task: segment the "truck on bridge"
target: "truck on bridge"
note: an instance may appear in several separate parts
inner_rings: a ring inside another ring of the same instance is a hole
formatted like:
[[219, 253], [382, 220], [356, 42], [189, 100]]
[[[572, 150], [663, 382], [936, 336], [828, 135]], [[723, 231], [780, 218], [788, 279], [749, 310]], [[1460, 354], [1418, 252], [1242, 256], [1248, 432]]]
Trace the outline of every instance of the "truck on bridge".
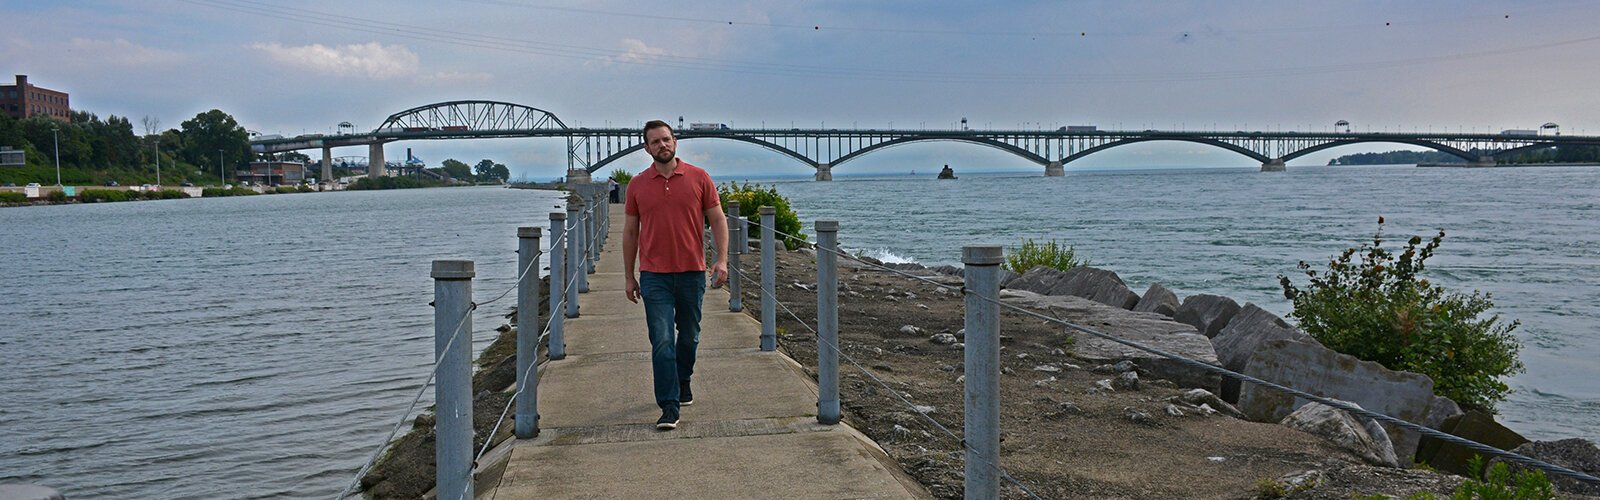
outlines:
[[1538, 131], [1533, 129], [1509, 129], [1501, 131], [1501, 135], [1512, 136], [1517, 136], [1526, 135], [1530, 136], [1534, 135], [1538, 135]]
[[727, 124], [721, 123], [689, 123], [689, 130], [729, 130], [730, 128]]

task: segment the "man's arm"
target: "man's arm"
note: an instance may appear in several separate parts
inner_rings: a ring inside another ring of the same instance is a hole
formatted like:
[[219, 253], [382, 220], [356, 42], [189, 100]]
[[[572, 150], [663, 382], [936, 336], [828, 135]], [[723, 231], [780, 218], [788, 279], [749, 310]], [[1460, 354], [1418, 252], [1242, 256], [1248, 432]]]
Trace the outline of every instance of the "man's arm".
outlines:
[[712, 286], [717, 287], [722, 285], [728, 277], [727, 259], [728, 245], [728, 229], [727, 220], [720, 205], [705, 209], [704, 214], [707, 221], [711, 225], [716, 253], [716, 259], [712, 267]]
[[623, 238], [623, 251], [625, 275], [625, 295], [630, 302], [638, 303], [639, 293], [639, 284], [636, 277], [635, 269], [638, 251], [639, 219], [638, 215], [626, 215]]

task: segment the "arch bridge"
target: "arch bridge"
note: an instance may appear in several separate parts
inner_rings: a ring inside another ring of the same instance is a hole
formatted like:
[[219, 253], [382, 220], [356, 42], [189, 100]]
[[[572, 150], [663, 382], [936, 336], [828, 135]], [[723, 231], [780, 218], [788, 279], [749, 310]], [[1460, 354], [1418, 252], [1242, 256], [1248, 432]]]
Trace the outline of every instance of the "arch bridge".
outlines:
[[[1534, 131], [1499, 133], [1385, 133], [1248, 131], [1100, 130], [1093, 127], [1063, 127], [1052, 130], [811, 129], [793, 128], [734, 129], [720, 126], [674, 130], [680, 140], [717, 139], [755, 144], [816, 169], [816, 180], [831, 180], [832, 169], [873, 152], [907, 144], [936, 141], [970, 143], [1001, 150], [1043, 167], [1046, 176], [1063, 176], [1065, 164], [1105, 150], [1138, 143], [1165, 141], [1186, 142], [1221, 148], [1261, 162], [1262, 171], [1282, 171], [1287, 161], [1333, 147], [1366, 143], [1398, 143], [1428, 148], [1465, 159], [1472, 166], [1493, 166], [1497, 159], [1522, 152], [1564, 145], [1600, 145], [1600, 136], [1540, 135]], [[445, 102], [416, 107], [390, 115], [378, 128], [368, 132], [333, 135], [311, 134], [290, 138], [262, 136], [251, 142], [257, 152], [268, 153], [323, 148], [324, 179], [329, 175], [331, 147], [367, 145], [374, 161], [383, 161], [383, 144], [396, 141], [501, 138], [560, 138], [566, 141], [569, 172], [590, 174], [644, 147], [639, 128], [573, 128], [546, 110], [506, 102], [474, 100]]]

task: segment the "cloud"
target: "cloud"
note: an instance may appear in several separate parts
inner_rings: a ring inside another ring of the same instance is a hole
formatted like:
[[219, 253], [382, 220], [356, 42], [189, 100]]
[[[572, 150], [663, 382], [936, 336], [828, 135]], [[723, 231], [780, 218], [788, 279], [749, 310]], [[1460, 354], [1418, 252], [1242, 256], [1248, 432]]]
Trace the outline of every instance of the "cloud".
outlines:
[[[101, 39], [73, 38], [66, 42], [34, 43], [20, 37], [10, 37], [0, 51], [0, 58], [27, 63], [43, 54], [54, 54], [48, 58], [59, 64], [55, 67], [75, 68], [134, 67], [139, 68], [162, 67], [170, 66], [187, 59], [182, 53], [140, 45], [121, 38], [105, 40]], [[43, 66], [46, 61], [34, 60], [35, 64]]]
[[470, 72], [443, 71], [425, 75], [421, 79], [429, 83], [451, 83], [474, 82], [485, 82], [493, 80], [493, 75], [485, 72]]
[[[620, 42], [624, 50], [621, 55], [603, 57], [598, 60], [604, 67], [619, 63], [636, 63], [647, 62], [669, 54], [665, 48], [653, 47], [640, 40], [633, 38], [624, 38]], [[591, 65], [586, 62], [586, 66]]]
[[390, 79], [415, 75], [419, 70], [419, 57], [402, 45], [384, 45], [374, 42], [364, 44], [330, 47], [319, 44], [294, 47], [274, 43], [255, 43], [250, 47], [265, 52], [273, 59], [281, 63], [331, 75], [362, 77], [376, 79]]

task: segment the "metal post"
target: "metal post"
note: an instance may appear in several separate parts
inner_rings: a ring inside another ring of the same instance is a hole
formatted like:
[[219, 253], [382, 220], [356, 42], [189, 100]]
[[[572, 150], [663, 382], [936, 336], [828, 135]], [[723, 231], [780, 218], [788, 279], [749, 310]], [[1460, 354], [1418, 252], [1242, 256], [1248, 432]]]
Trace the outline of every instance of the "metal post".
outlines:
[[761, 321], [760, 350], [765, 351], [774, 351], [776, 347], [775, 249], [775, 207], [762, 205], [759, 209], [760, 224], [762, 228], [761, 239], [761, 269], [760, 284], [762, 292], [761, 297]]
[[551, 212], [549, 216], [551, 225], [550, 265], [548, 303], [548, 312], [551, 318], [550, 335], [548, 342], [549, 359], [557, 360], [565, 358], [564, 343], [564, 316], [561, 305], [567, 294], [566, 248], [568, 239], [563, 237], [566, 233], [565, 227], [567, 215], [562, 212]]
[[538, 376], [536, 369], [539, 339], [542, 328], [539, 311], [540, 284], [538, 263], [541, 234], [541, 227], [518, 227], [518, 272], [522, 274], [518, 282], [517, 303], [517, 337], [516, 386], [519, 390], [515, 416], [515, 436], [526, 439], [538, 436], [537, 388]]
[[740, 206], [738, 201], [730, 201], [727, 205], [727, 210], [730, 215], [729, 224], [730, 228], [728, 246], [728, 269], [729, 311], [738, 312], [742, 311], [741, 281], [739, 273], [741, 257], [748, 245], [738, 223], [740, 219]]
[[602, 197], [599, 189], [601, 185], [591, 184], [587, 189], [590, 196], [591, 213], [588, 233], [591, 244], [588, 248], [589, 254], [586, 261], [588, 274], [594, 274], [599, 260], [603, 243], [603, 229], [604, 205], [605, 201]]
[[567, 318], [575, 318], [579, 316], [578, 293], [583, 290], [584, 274], [581, 266], [583, 258], [581, 252], [584, 243], [582, 231], [581, 209], [582, 205], [581, 198], [569, 197], [567, 208], [567, 256], [564, 277], [570, 281], [570, 285], [565, 288], [567, 304], [565, 314]]
[[818, 358], [818, 380], [819, 390], [817, 419], [819, 423], [830, 425], [839, 423], [841, 417], [838, 387], [838, 352], [836, 348], [838, 339], [837, 282], [835, 253], [838, 227], [837, 220], [819, 220], [814, 223], [818, 238], [816, 257], [818, 276], [817, 286]]
[[999, 265], [1003, 260], [1002, 248], [997, 245], [973, 245], [963, 247], [962, 256], [966, 289], [965, 312], [964, 407], [965, 467], [965, 499], [999, 498], [999, 382], [998, 287]]
[[472, 498], [473, 394], [471, 385], [472, 329], [471, 313], [472, 279], [475, 275], [473, 260], [433, 260], [431, 276], [435, 281], [434, 307], [436, 368], [436, 490], [444, 497], [453, 492], [465, 492], [461, 498]]

